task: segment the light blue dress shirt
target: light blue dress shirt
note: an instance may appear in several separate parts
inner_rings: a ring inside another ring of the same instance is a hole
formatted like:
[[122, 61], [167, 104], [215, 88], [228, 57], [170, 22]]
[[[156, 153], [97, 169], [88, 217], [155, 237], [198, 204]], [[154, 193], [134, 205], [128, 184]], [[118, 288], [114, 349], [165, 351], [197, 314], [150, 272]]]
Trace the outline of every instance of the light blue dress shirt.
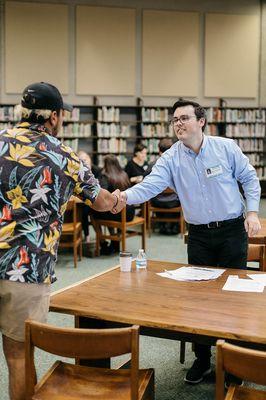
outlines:
[[180, 141], [176, 143], [160, 157], [154, 166], [151, 173], [140, 183], [131, 188], [126, 190], [127, 204], [135, 204], [142, 203], [156, 196], [168, 187], [175, 189], [181, 203], [185, 220], [192, 224], [207, 224], [211, 222], [225, 220], [239, 217], [245, 210], [244, 198], [240, 194], [237, 181], [241, 183], [246, 197], [246, 211], [258, 211], [261, 189], [254, 167], [250, 165], [248, 158], [244, 155], [234, 140], [220, 137], [204, 136], [203, 142], [198, 155], [189, 149]]

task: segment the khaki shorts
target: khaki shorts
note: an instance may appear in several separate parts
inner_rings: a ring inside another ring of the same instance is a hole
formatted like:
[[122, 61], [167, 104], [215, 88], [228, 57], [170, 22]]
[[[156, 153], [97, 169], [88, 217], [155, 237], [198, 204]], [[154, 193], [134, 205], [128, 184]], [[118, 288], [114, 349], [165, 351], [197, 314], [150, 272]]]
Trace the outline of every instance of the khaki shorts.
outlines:
[[46, 322], [47, 316], [49, 310], [50, 294], [50, 284], [45, 284], [23, 283], [4, 280], [0, 280], [0, 331], [6, 336], [17, 341], [22, 342], [25, 340], [24, 323], [27, 318], [30, 318], [39, 322]]

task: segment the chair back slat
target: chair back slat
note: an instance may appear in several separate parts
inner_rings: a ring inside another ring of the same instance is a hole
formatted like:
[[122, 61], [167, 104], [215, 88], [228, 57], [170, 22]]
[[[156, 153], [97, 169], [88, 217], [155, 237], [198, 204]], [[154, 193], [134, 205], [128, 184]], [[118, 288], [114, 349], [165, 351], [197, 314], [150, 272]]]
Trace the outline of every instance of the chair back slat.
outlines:
[[263, 271], [264, 264], [264, 260], [265, 246], [263, 245], [249, 244], [248, 248], [248, 252], [247, 261], [250, 262], [258, 262], [259, 264], [259, 270]]
[[266, 385], [266, 352], [241, 347], [226, 343], [223, 341], [218, 341], [217, 344], [219, 358], [222, 359], [222, 365], [223, 369], [231, 374], [236, 376], [242, 379], [261, 385]]
[[42, 324], [32, 321], [26, 323], [27, 328], [30, 329], [30, 336], [33, 345], [47, 352], [65, 357], [95, 359], [107, 358], [117, 356], [131, 352], [132, 342], [132, 334], [133, 328], [97, 329], [85, 329], [59, 328], [50, 326], [45, 324]]

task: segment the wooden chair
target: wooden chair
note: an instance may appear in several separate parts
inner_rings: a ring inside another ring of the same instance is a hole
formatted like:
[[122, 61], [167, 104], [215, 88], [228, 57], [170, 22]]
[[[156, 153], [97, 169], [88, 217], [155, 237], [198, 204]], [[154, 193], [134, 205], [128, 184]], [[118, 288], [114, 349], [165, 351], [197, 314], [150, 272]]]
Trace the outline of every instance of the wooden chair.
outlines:
[[224, 373], [225, 371], [243, 380], [246, 380], [261, 385], [266, 385], [266, 352], [263, 351], [253, 350], [226, 343], [224, 340], [218, 340], [216, 347], [216, 400], [266, 400], [266, 391], [259, 390], [248, 387], [243, 387], [233, 384], [230, 385], [226, 396], [224, 394]]
[[[258, 262], [259, 264], [259, 269], [260, 271], [264, 271], [264, 266], [265, 250], [265, 246], [263, 245], [249, 244], [248, 247], [248, 256], [247, 261], [250, 262]], [[247, 269], [258, 270], [257, 268], [249, 267]]]
[[[105, 329], [92, 329], [60, 328], [28, 320], [25, 322], [26, 336], [25, 346], [26, 352], [26, 400], [55, 400], [66, 399], [76, 400], [80, 399], [118, 400], [145, 400], [154, 399], [154, 369], [139, 370], [139, 326], [134, 326], [125, 328]], [[56, 361], [37, 384], [34, 360], [34, 347], [62, 357], [96, 360], [131, 353], [131, 369], [120, 369], [116, 370], [76, 365], [60, 361]]]
[[[156, 207], [152, 205], [151, 201], [147, 201], [147, 227], [149, 235], [149, 237], [151, 236], [152, 224], [155, 222], [172, 222], [179, 223], [180, 225], [180, 232], [182, 236], [185, 232], [185, 221], [183, 215], [182, 208], [181, 206], [177, 207], [167, 208]], [[173, 193], [173, 189], [168, 188], [162, 193], [169, 194]], [[167, 213], [176, 214], [175, 216], [171, 217], [166, 216]], [[160, 216], [157, 215], [160, 214]]]
[[[138, 235], [142, 235], [142, 247], [145, 251], [146, 247], [146, 203], [144, 203], [140, 206], [141, 210], [141, 216], [135, 216], [133, 220], [129, 222], [126, 221], [126, 207], [121, 212], [121, 221], [104, 220], [98, 219], [92, 217], [92, 223], [95, 229], [96, 233], [96, 246], [95, 255], [98, 256], [100, 255], [100, 242], [106, 239], [121, 242], [122, 246], [122, 251], [126, 251], [126, 238]], [[104, 233], [101, 227], [108, 228], [112, 228], [115, 230], [115, 234], [110, 234], [105, 231]], [[131, 228], [137, 228], [137, 226], [141, 227], [141, 231], [135, 230]]]
[[66, 215], [69, 219], [65, 219], [69, 222], [64, 222], [62, 228], [62, 232], [60, 241], [59, 248], [73, 248], [74, 258], [74, 267], [77, 268], [77, 262], [78, 248], [79, 250], [79, 258], [81, 261], [82, 255], [82, 223], [78, 221], [77, 214], [77, 201], [73, 200], [69, 200], [67, 204]]

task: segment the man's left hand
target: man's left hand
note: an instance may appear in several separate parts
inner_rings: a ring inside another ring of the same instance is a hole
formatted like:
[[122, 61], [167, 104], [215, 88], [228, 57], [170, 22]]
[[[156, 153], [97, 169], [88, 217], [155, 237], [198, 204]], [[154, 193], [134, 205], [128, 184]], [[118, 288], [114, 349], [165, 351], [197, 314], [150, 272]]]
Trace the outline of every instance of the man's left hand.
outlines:
[[245, 225], [246, 232], [247, 232], [249, 237], [251, 237], [257, 234], [261, 228], [261, 225], [258, 216], [257, 212], [248, 212], [244, 223]]

